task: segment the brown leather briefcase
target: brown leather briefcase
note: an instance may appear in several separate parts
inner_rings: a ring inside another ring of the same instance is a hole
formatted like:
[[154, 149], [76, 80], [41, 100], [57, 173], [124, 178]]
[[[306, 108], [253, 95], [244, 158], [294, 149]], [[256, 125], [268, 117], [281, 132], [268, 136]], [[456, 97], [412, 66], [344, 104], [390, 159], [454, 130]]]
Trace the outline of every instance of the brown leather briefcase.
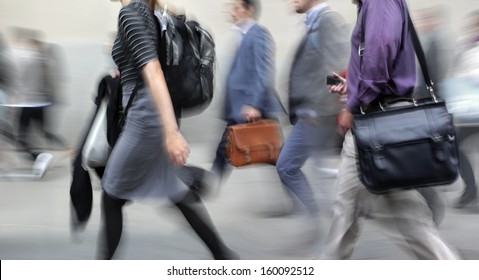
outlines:
[[283, 135], [278, 122], [270, 119], [264, 119], [251, 123], [233, 125], [228, 127], [226, 149], [226, 154], [230, 163], [234, 166], [238, 167], [256, 163], [263, 163], [275, 165], [283, 144]]

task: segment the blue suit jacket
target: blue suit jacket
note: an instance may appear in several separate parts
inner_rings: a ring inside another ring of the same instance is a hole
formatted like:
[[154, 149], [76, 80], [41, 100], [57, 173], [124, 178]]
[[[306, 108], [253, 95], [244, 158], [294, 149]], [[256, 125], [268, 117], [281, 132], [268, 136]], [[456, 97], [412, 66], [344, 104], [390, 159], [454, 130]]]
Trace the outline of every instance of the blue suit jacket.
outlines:
[[223, 117], [227, 120], [233, 120], [238, 123], [246, 122], [240, 117], [240, 112], [243, 105], [250, 105], [260, 110], [264, 117], [276, 112], [285, 112], [283, 107], [275, 90], [274, 42], [271, 35], [267, 29], [255, 23], [243, 37], [227, 77], [224, 113]]

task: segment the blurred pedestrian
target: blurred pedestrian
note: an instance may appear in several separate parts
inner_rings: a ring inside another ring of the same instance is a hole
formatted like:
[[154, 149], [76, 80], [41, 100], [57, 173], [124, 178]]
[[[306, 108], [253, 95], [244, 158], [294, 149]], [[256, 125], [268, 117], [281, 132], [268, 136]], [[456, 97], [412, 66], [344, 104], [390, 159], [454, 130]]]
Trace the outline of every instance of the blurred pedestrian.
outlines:
[[51, 132], [48, 123], [47, 110], [51, 107], [55, 100], [57, 79], [55, 79], [54, 71], [62, 71], [51, 65], [57, 65], [51, 48], [41, 40], [39, 31], [28, 29], [17, 28], [16, 43], [12, 49], [12, 59], [14, 66], [14, 91], [17, 96], [16, 100], [21, 109], [19, 114], [18, 129], [18, 143], [24, 151], [30, 155], [34, 161], [41, 152], [33, 148], [31, 136], [33, 126], [35, 124], [42, 136], [52, 144], [65, 148], [64, 141], [58, 136]]
[[[0, 98], [2, 98], [2, 102], [5, 98], [6, 93], [10, 80], [9, 73], [9, 69], [7, 51], [7, 46], [6, 42], [5, 42], [2, 34], [0, 32]], [[3, 118], [0, 119], [3, 120]]]
[[2, 34], [0, 34], [0, 136], [5, 137], [9, 141], [13, 143], [16, 141], [13, 134], [13, 130], [11, 127], [9, 117], [9, 111], [6, 105], [8, 102], [11, 83], [11, 66], [9, 60], [7, 49], [7, 45], [4, 39]]
[[34, 135], [30, 129], [32, 123], [36, 124], [42, 136], [50, 142], [60, 143], [59, 138], [52, 133], [46, 128], [45, 115], [45, 111], [52, 103], [49, 93], [45, 91], [45, 85], [52, 81], [47, 81], [49, 77], [46, 70], [47, 58], [41, 48], [40, 35], [39, 31], [22, 28], [15, 28], [15, 41], [11, 48], [12, 84], [11, 89], [13, 93], [11, 98], [15, 101], [10, 105], [20, 108], [18, 123], [16, 123], [18, 132], [16, 136], [16, 142], [22, 151], [26, 153], [33, 162], [33, 174], [35, 178], [41, 178], [45, 173], [53, 159], [53, 155], [44, 151], [44, 149], [37, 149], [33, 147], [31, 136]]
[[338, 96], [330, 94], [325, 86], [328, 74], [344, 69], [348, 56], [348, 30], [344, 20], [337, 12], [333, 11], [325, 0], [292, 0], [296, 14], [306, 14], [305, 20], [306, 30], [294, 54], [289, 76], [289, 86], [288, 90], [289, 104], [289, 116], [292, 128], [281, 151], [276, 168], [282, 182], [293, 198], [293, 212], [305, 211], [310, 220], [308, 222], [317, 232], [319, 228], [318, 207], [315, 200], [314, 193], [302, 169], [303, 165], [313, 154], [317, 157], [325, 157], [327, 152], [333, 150], [338, 142], [339, 135], [336, 130], [336, 117], [342, 106]]
[[[440, 236], [429, 209], [421, 195], [415, 189], [393, 192], [377, 195], [369, 192], [359, 179], [355, 142], [351, 132], [353, 113], [357, 113], [366, 106], [375, 106], [375, 100], [390, 96], [407, 96], [412, 94], [416, 80], [415, 53], [409, 33], [407, 4], [405, 0], [352, 0], [358, 7], [358, 16], [351, 40], [351, 53], [348, 70], [348, 79], [336, 86], [328, 87], [333, 93], [347, 94], [347, 103], [338, 117], [338, 130], [345, 135], [341, 157], [341, 163], [336, 185], [334, 204], [334, 212], [331, 225], [321, 257], [325, 259], [350, 259], [360, 232], [360, 219], [364, 205], [368, 206], [381, 196], [394, 217], [399, 230], [414, 253], [420, 259], [459, 259], [458, 255]], [[361, 31], [364, 36], [364, 42], [361, 42]]]
[[9, 87], [11, 86], [11, 67], [7, 51], [8, 47], [1, 32], [0, 35], [0, 171], [5, 167], [11, 167], [11, 162], [6, 148], [7, 144], [14, 145], [16, 144], [16, 139], [14, 135], [14, 130], [11, 124], [11, 118], [10, 114], [12, 110], [8, 105], [11, 91]]
[[[468, 100], [467, 95], [476, 96], [479, 94], [479, 10], [474, 10], [467, 15], [465, 19], [465, 26], [462, 36], [457, 42], [451, 76], [453, 81], [461, 83], [462, 88], [454, 85], [448, 95], [464, 95], [463, 102], [468, 103], [477, 104], [477, 99], [472, 100]], [[475, 173], [470, 161], [470, 153], [467, 153], [464, 146], [465, 140], [479, 133], [479, 118], [466, 125], [456, 122], [457, 128], [457, 135], [459, 142], [459, 159], [460, 173], [465, 186], [464, 191], [454, 204], [455, 208], [463, 208], [477, 201], [477, 191], [478, 187], [475, 177]]]
[[[228, 126], [242, 123], [251, 122], [264, 118], [274, 118], [276, 113], [283, 113], [284, 111], [275, 89], [275, 47], [273, 39], [269, 31], [263, 26], [257, 23], [260, 13], [260, 0], [232, 0], [229, 13], [234, 24], [240, 36], [237, 49], [230, 69], [227, 76], [225, 94], [224, 108], [222, 116]], [[225, 147], [227, 140], [227, 127], [226, 127], [216, 151], [216, 156], [213, 163], [212, 172], [216, 174], [221, 182], [229, 175], [232, 169], [225, 154]]]
[[111, 153], [101, 182], [103, 187], [102, 208], [103, 221], [100, 248], [100, 258], [110, 259], [114, 256], [121, 237], [123, 222], [122, 207], [129, 201], [138, 199], [159, 198], [167, 198], [179, 209], [193, 229], [206, 245], [215, 259], [229, 259], [235, 256], [225, 245], [216, 231], [200, 198], [185, 185], [180, 182], [177, 176], [179, 168], [186, 163], [189, 153], [189, 146], [179, 130], [172, 104], [157, 53], [159, 32], [153, 13], [158, 3], [154, 0], [121, 0], [123, 8], [120, 10], [118, 22], [118, 33], [113, 46], [112, 56], [119, 69], [123, 93], [123, 106], [125, 107], [135, 87], [137, 88], [137, 93], [128, 113], [123, 130]]
[[[433, 6], [415, 11], [413, 20], [428, 64], [429, 75], [434, 84], [438, 85], [447, 77], [452, 59], [451, 53], [453, 52], [453, 47], [451, 43], [453, 35], [448, 28], [447, 19], [447, 15], [442, 6]], [[439, 225], [445, 217], [446, 207], [446, 201], [442, 192], [434, 187], [426, 187], [417, 189], [425, 199], [432, 213], [434, 222]], [[423, 98], [430, 98], [431, 96], [418, 63], [416, 63], [417, 80], [413, 96], [418, 99]], [[441, 96], [440, 88], [436, 86], [435, 94]]]

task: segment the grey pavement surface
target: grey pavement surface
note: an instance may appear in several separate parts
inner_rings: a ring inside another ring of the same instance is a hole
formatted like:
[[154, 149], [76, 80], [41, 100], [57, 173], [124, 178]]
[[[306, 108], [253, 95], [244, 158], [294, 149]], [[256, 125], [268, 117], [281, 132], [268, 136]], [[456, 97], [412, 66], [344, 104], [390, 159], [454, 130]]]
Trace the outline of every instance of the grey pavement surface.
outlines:
[[[291, 200], [281, 185], [273, 167], [260, 165], [236, 169], [221, 189], [214, 190], [204, 201], [211, 216], [225, 242], [244, 259], [255, 260], [315, 259], [320, 252], [329, 226], [331, 213], [330, 196], [334, 187], [334, 177], [318, 168], [335, 168], [338, 163], [338, 157], [330, 156], [320, 164], [312, 160], [308, 161], [305, 170], [312, 183], [320, 209], [320, 220], [314, 224], [298, 214], [273, 218], [270, 214], [288, 210], [291, 205]], [[70, 227], [70, 213], [69, 190], [71, 179], [71, 151], [51, 150], [54, 158], [50, 168], [42, 179], [32, 180], [9, 178], [0, 178], [0, 259], [10, 259], [14, 260], [33, 259], [61, 260], [68, 259], [82, 260], [95, 259], [100, 222], [100, 182], [94, 177], [94, 203], [92, 215], [84, 231], [74, 234]], [[167, 203], [155, 203], [137, 202], [125, 207], [125, 220], [123, 238], [116, 258], [135, 260], [149, 259], [166, 260], [183, 259], [204, 260], [211, 259], [209, 252], [193, 233], [177, 211]], [[371, 211], [372, 219], [363, 219], [362, 233], [352, 259], [390, 259], [394, 260], [415, 259], [397, 231], [389, 214], [383, 211], [380, 203]], [[464, 259], [479, 260], [479, 245], [476, 240], [479, 229], [479, 208], [475, 205], [466, 209], [455, 209], [451, 206], [462, 190], [462, 181], [458, 180], [454, 185], [439, 187], [448, 204], [446, 216], [439, 228], [442, 235], [449, 243], [458, 249]], [[13, 150], [3, 147], [0, 157], [0, 170], [3, 174], [29, 168], [29, 163]], [[201, 143], [191, 143], [190, 163], [209, 168], [215, 147]]]

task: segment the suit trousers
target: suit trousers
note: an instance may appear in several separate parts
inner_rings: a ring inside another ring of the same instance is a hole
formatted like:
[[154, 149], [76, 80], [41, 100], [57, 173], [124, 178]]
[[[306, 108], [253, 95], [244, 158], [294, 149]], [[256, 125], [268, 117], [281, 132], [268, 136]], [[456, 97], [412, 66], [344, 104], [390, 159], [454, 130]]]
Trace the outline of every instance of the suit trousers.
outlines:
[[277, 171], [282, 182], [293, 196], [293, 198], [299, 200], [311, 216], [316, 216], [318, 211], [318, 207], [314, 198], [314, 194], [306, 177], [301, 169], [309, 157], [317, 152], [329, 150], [327, 148], [332, 148], [336, 133], [335, 124], [332, 120], [321, 124], [315, 124], [305, 120], [299, 119], [294, 125], [283, 146], [276, 165]]
[[360, 232], [359, 220], [362, 210], [370, 207], [370, 203], [374, 203], [378, 198], [382, 196], [395, 221], [397, 227], [414, 254], [420, 259], [458, 259], [459, 255], [441, 238], [432, 218], [431, 213], [424, 199], [416, 189], [399, 191], [378, 195], [369, 192], [360, 180], [356, 161], [357, 155], [355, 143], [352, 133], [348, 131], [345, 137], [341, 154], [341, 163], [335, 188], [333, 207], [334, 212], [331, 225], [321, 257], [323, 259], [350, 259]]

